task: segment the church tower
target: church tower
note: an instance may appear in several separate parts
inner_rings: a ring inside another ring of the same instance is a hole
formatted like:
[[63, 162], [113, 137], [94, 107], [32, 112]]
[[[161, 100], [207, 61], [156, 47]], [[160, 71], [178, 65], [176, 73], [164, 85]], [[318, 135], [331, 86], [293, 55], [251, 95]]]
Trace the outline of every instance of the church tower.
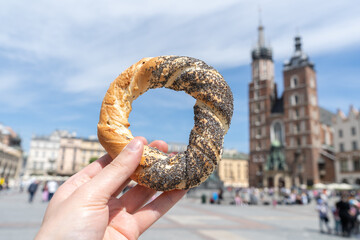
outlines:
[[286, 157], [288, 166], [292, 176], [292, 184], [298, 186], [302, 184], [310, 185], [319, 182], [318, 165], [318, 161], [321, 147], [320, 132], [320, 121], [317, 92], [316, 79], [316, 74], [314, 69], [314, 65], [303, 51], [300, 36], [295, 36], [295, 51], [289, 61], [285, 62], [283, 71], [284, 89], [283, 97], [284, 105], [284, 119], [286, 130]]
[[267, 119], [271, 113], [272, 103], [277, 98], [276, 93], [276, 86], [274, 82], [274, 65], [272, 57], [272, 51], [270, 47], [266, 46], [264, 36], [264, 28], [260, 22], [258, 29], [258, 39], [257, 44], [251, 53], [252, 59], [252, 78], [249, 84], [249, 135], [250, 140], [249, 173], [249, 182], [250, 186], [260, 187], [262, 181], [263, 167], [270, 145], [268, 137], [270, 130], [267, 123]]

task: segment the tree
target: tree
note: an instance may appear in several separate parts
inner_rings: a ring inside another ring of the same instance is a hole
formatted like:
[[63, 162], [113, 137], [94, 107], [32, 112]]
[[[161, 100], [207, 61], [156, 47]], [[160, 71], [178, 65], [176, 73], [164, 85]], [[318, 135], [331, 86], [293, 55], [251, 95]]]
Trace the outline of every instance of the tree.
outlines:
[[91, 157], [89, 160], [89, 164], [90, 164], [98, 159], [98, 157]]

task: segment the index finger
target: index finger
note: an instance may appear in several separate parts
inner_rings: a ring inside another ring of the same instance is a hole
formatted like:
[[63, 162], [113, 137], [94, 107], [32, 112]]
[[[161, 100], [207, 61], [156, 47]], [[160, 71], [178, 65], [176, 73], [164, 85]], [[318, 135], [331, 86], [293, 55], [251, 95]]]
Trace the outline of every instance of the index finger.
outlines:
[[[106, 154], [100, 158], [87, 166], [69, 178], [66, 182], [61, 185], [57, 191], [57, 193], [53, 198], [52, 202], [61, 201], [67, 198], [78, 188], [89, 181], [105, 168], [113, 159], [107, 154]], [[147, 140], [143, 137], [134, 137], [137, 139], [141, 141], [144, 145], [147, 144]]]

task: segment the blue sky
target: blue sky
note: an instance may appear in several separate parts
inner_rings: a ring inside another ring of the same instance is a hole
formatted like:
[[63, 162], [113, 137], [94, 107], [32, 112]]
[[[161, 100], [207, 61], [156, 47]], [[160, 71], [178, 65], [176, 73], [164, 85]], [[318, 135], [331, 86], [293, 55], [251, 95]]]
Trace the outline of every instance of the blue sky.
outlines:
[[[166, 55], [184, 55], [201, 59], [218, 69], [232, 88], [235, 100], [235, 109], [231, 127], [225, 139], [225, 147], [248, 152], [248, 112], [247, 91], [250, 78], [250, 52], [256, 41], [260, 6], [266, 41], [273, 48], [277, 83], [282, 91], [282, 63], [292, 55], [294, 48], [294, 37], [298, 31], [302, 37], [304, 50], [315, 64], [317, 73], [319, 105], [335, 112], [339, 107], [347, 114], [350, 104], [360, 108], [360, 4], [356, 1], [309, 1], [236, 1], [232, 0], [194, 1], [94, 1], [36, 1], [29, 5], [19, 1], [0, 1], [0, 122], [11, 127], [22, 136], [24, 149], [28, 150], [32, 134], [48, 134], [57, 128], [77, 132], [78, 136], [95, 135], [101, 102], [109, 85], [123, 70], [143, 57]], [[133, 135], [142, 135], [150, 139], [162, 139], [166, 141], [187, 143], [189, 133], [193, 125], [193, 99], [184, 93], [161, 89], [149, 91], [134, 102], [130, 120]]]

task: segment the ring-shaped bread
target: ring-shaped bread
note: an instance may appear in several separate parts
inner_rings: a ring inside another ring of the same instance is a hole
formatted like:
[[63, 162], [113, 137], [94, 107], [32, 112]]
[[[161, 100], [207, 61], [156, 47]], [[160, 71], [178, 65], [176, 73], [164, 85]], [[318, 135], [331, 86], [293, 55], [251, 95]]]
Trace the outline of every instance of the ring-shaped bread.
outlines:
[[155, 148], [145, 146], [140, 164], [131, 178], [139, 184], [160, 191], [167, 191], [177, 189], [187, 189], [197, 186], [206, 179], [214, 170], [221, 158], [224, 136], [229, 128], [233, 111], [233, 96], [230, 88], [224, 79], [216, 70], [200, 60], [188, 57], [170, 56], [162, 56], [151, 58], [144, 58], [121, 73], [111, 84], [105, 96], [102, 104], [98, 126], [98, 135], [99, 141], [112, 158], [116, 157], [133, 138], [129, 128], [128, 118], [132, 109], [131, 105], [134, 100], [149, 89], [165, 87], [177, 91], [184, 91], [197, 100], [194, 106], [194, 118], [195, 124], [190, 134], [188, 147], [186, 151], [172, 156], [162, 152]]

